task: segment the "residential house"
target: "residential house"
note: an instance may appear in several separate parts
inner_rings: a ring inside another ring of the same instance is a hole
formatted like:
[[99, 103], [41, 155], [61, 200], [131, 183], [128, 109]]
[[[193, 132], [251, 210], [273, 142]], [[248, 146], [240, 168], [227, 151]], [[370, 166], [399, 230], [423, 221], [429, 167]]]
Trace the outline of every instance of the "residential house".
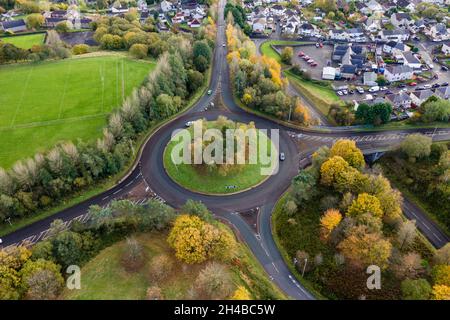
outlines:
[[68, 21], [67, 19], [62, 17], [58, 18], [54, 18], [50, 17], [49, 18], [45, 18], [44, 25], [44, 27], [49, 28], [55, 28], [57, 24], [64, 21]]
[[450, 55], [450, 43], [444, 43], [442, 46], [441, 50], [444, 54], [449, 55]]
[[367, 18], [363, 25], [366, 31], [370, 33], [374, 33], [378, 32], [382, 29], [381, 24], [381, 20], [373, 16], [371, 16]]
[[162, 12], [166, 13], [170, 11], [174, 10], [174, 7], [172, 3], [168, 1], [164, 0], [160, 3], [160, 5]]
[[271, 7], [271, 11], [273, 15], [280, 16], [280, 17], [285, 13], [286, 9], [285, 7], [279, 4], [277, 4]]
[[411, 99], [409, 95], [403, 92], [402, 93], [390, 94], [385, 97], [386, 101], [395, 107], [404, 107], [409, 108], [411, 105]]
[[403, 64], [408, 66], [415, 70], [420, 70], [422, 66], [422, 64], [420, 60], [411, 52], [404, 52], [402, 53], [403, 59]]
[[419, 106], [431, 96], [434, 94], [432, 90], [428, 89], [427, 90], [423, 90], [415, 91], [411, 92], [410, 96], [411, 100], [411, 103], [415, 105], [415, 106]]
[[409, 39], [410, 35], [409, 31], [408, 30], [400, 29], [396, 29], [392, 30], [382, 30], [378, 35], [379, 39], [385, 41], [389, 41], [391, 40], [399, 42], [407, 41]]
[[188, 26], [192, 28], [199, 28], [201, 26], [201, 22], [200, 21], [196, 19], [191, 19], [193, 20], [188, 21]]
[[265, 17], [260, 17], [253, 20], [252, 27], [253, 34], [254, 33], [264, 33], [265, 29], [266, 31], [267, 21]]
[[16, 33], [18, 32], [22, 32], [27, 30], [27, 27], [25, 21], [22, 19], [17, 19], [19, 20], [15, 20], [0, 22], [0, 31]]
[[427, 34], [431, 39], [433, 41], [445, 41], [450, 39], [450, 29], [448, 29], [444, 23], [437, 23], [430, 27], [430, 28]]
[[410, 51], [410, 47], [400, 42], [393, 41], [389, 41], [383, 45], [383, 47], [382, 51], [387, 54], [397, 55], [403, 53], [401, 52], [405, 52]]
[[436, 96], [442, 99], [446, 100], [450, 99], [450, 87], [448, 86], [444, 87], [437, 88], [435, 92]]
[[376, 15], [384, 12], [384, 8], [375, 0], [370, 0], [366, 5], [367, 10], [363, 10], [367, 12], [365, 12], [361, 11], [365, 14]]
[[346, 64], [341, 66], [340, 71], [341, 77], [345, 79], [352, 79], [354, 78], [357, 71], [357, 67], [354, 65], [348, 64]]
[[185, 17], [183, 13], [181, 12], [177, 12], [173, 18], [172, 16], [172, 23], [175, 24], [180, 24], [184, 22], [185, 21]]
[[405, 9], [409, 11], [414, 12], [415, 10], [415, 4], [410, 0], [397, 0], [396, 4], [399, 9]]
[[311, 37], [315, 36], [317, 32], [316, 31], [315, 27], [311, 24], [307, 22], [305, 22], [298, 27], [298, 33], [300, 36], [307, 37]]
[[340, 29], [331, 29], [329, 32], [328, 37], [329, 35], [329, 39], [333, 40], [344, 41], [348, 41], [349, 39], [349, 35], [346, 30]]
[[120, 3], [120, 5], [115, 6], [115, 3], [109, 7], [108, 12], [113, 15], [118, 15], [123, 14], [128, 12], [129, 10], [128, 6], [124, 5]]
[[413, 78], [413, 69], [407, 65], [390, 65], [385, 68], [385, 70], [384, 75], [387, 81], [391, 82], [408, 80]]
[[393, 25], [398, 28], [407, 29], [409, 29], [410, 26], [414, 24], [414, 21], [408, 13], [404, 13], [402, 12], [400, 13], [395, 13], [391, 15], [391, 19], [390, 20], [392, 24]]
[[355, 41], [358, 42], [364, 42], [366, 39], [364, 35], [364, 31], [360, 28], [350, 28], [352, 29], [347, 29], [346, 32], [348, 35], [348, 40], [351, 42]]

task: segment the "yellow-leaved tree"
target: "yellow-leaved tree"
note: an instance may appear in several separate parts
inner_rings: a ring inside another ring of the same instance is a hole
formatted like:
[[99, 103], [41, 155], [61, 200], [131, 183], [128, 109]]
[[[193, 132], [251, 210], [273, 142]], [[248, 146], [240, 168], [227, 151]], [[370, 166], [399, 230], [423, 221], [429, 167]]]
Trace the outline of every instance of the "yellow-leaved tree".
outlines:
[[239, 286], [235, 291], [233, 294], [234, 295], [230, 298], [233, 300], [251, 300], [250, 294], [247, 289], [243, 286]]
[[341, 221], [342, 220], [342, 216], [338, 209], [328, 209], [321, 218], [320, 222], [322, 229], [322, 234], [326, 239], [333, 230]]
[[365, 214], [372, 214], [373, 216], [381, 218], [383, 215], [383, 213], [379, 199], [377, 197], [370, 195], [366, 193], [363, 193], [358, 195], [357, 199], [353, 200], [353, 201], [349, 208], [348, 207], [347, 215], [355, 217]]
[[341, 139], [335, 143], [330, 150], [330, 156], [341, 156], [345, 160], [346, 160], [348, 164], [355, 168], [360, 169], [364, 167], [365, 163], [364, 157], [360, 149], [356, 146], [356, 142], [351, 140]]

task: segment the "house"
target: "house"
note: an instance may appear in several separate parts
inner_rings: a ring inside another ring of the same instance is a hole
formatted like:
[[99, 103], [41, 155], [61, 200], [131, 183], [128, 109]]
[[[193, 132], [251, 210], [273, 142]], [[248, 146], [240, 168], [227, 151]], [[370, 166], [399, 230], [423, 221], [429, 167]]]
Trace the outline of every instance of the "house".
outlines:
[[381, 30], [381, 20], [373, 16], [371, 16], [367, 18], [363, 25], [366, 31], [370, 33], [375, 33]]
[[415, 106], [419, 106], [431, 96], [435, 93], [429, 89], [426, 90], [414, 91], [410, 93], [411, 103], [414, 104]]
[[364, 31], [360, 28], [350, 28], [352, 29], [347, 29], [346, 32], [348, 36], [348, 40], [351, 41], [357, 41], [355, 42], [365, 41]]
[[117, 6], [116, 7], [113, 3], [108, 10], [112, 15], [118, 15], [126, 13], [130, 10], [129, 9], [126, 5], [121, 4]]
[[334, 80], [336, 75], [336, 69], [332, 67], [324, 67], [322, 73], [322, 79], [329, 80]]
[[441, 87], [437, 89], [436, 88], [435, 95], [438, 97], [442, 99], [446, 100], [450, 99], [450, 87], [448, 86], [444, 87]]
[[406, 29], [413, 25], [414, 21], [408, 13], [400, 12], [402, 13], [395, 13], [391, 15], [391, 19], [390, 20], [392, 24], [393, 25], [398, 28]]
[[384, 75], [387, 81], [392, 82], [399, 81], [408, 80], [413, 78], [413, 69], [407, 65], [390, 65], [385, 68], [385, 70]]
[[265, 17], [261, 17], [259, 18], [255, 18], [257, 19], [253, 20], [252, 27], [252, 31], [255, 33], [264, 33], [265, 29], [266, 31], [267, 21]]
[[400, 29], [395, 29], [393, 30], [382, 30], [378, 35], [379, 39], [383, 40], [384, 41], [389, 41], [391, 40], [399, 42], [407, 41], [409, 39], [410, 35], [409, 31], [408, 30]]
[[449, 55], [450, 55], [450, 43], [444, 43], [442, 46], [441, 50], [444, 54]]
[[46, 18], [44, 22], [44, 27], [49, 28], [55, 28], [58, 23], [63, 22], [68, 20], [65, 18], [56, 18], [48, 17], [50, 18]]
[[433, 41], [442, 41], [449, 40], [450, 38], [450, 31], [446, 26], [444, 23], [436, 23], [431, 27], [427, 33], [427, 34], [431, 39]]
[[283, 33], [292, 35], [293, 34], [295, 33], [296, 27], [294, 24], [290, 23], [289, 23], [283, 27]]
[[385, 97], [386, 101], [392, 105], [392, 106], [397, 107], [403, 106], [404, 107], [409, 108], [411, 104], [411, 99], [409, 95], [403, 92], [402, 93], [392, 94], [390, 94]]
[[166, 13], [170, 11], [174, 10], [174, 7], [172, 3], [168, 1], [164, 0], [160, 3], [160, 5], [162, 12]]
[[384, 12], [384, 8], [375, 0], [370, 0], [366, 5], [367, 10], [363, 10], [366, 12], [361, 11], [365, 14], [368, 14], [375, 15], [379, 13], [383, 13]]
[[0, 31], [9, 32], [15, 33], [25, 31], [27, 30], [27, 27], [25, 21], [22, 19], [17, 19], [19, 20], [15, 20], [0, 22]]
[[184, 22], [185, 20], [184, 14], [182, 12], [178, 12], [173, 18], [172, 16], [172, 23], [175, 24], [179, 24]]
[[271, 11], [274, 15], [278, 16], [282, 16], [284, 13], [286, 9], [284, 6], [278, 4], [276, 5], [275, 5], [271, 7]]
[[329, 32], [329, 39], [333, 40], [348, 41], [349, 39], [349, 35], [346, 30], [338, 29], [331, 29]]
[[149, 12], [150, 11], [142, 11], [140, 15], [140, 21], [143, 22], [144, 22], [150, 17]]
[[376, 86], [377, 84], [376, 79], [377, 81], [377, 74], [374, 72], [365, 72], [363, 76], [363, 84], [369, 86]]
[[298, 27], [298, 33], [300, 36], [307, 37], [312, 37], [316, 35], [316, 31], [315, 27], [311, 24], [307, 22], [305, 22]]
[[345, 79], [353, 79], [355, 76], [357, 69], [358, 68], [354, 65], [353, 65], [346, 64], [341, 66], [340, 71], [341, 77]]
[[415, 10], [415, 5], [412, 1], [408, 0], [397, 0], [396, 4], [399, 9], [405, 9], [409, 11], [414, 12]]
[[191, 19], [193, 20], [188, 21], [188, 26], [192, 28], [199, 28], [201, 26], [201, 22], [200, 21], [196, 19]]
[[395, 55], [402, 54], [400, 53], [405, 52], [410, 51], [410, 47], [400, 42], [393, 41], [389, 41], [383, 45], [383, 47], [382, 51], [385, 53]]
[[426, 29], [427, 25], [425, 20], [423, 19], [417, 19], [411, 26], [410, 24], [409, 30], [413, 33], [423, 32]]
[[411, 52], [404, 52], [402, 53], [403, 59], [403, 64], [408, 66], [415, 70], [420, 70], [422, 66], [422, 64], [420, 60]]

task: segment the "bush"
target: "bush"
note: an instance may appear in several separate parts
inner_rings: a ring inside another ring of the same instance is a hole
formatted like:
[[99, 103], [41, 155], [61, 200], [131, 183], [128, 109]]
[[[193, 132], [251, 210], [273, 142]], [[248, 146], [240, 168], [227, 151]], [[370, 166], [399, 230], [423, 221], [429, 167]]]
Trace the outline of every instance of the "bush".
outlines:
[[144, 252], [143, 247], [136, 239], [132, 238], [127, 238], [125, 246], [122, 255], [121, 261], [123, 266], [127, 272], [135, 272], [142, 268], [144, 264], [145, 260]]
[[134, 44], [130, 47], [129, 51], [132, 56], [138, 59], [143, 59], [148, 56], [147, 55], [148, 51], [148, 47], [146, 45], [142, 44]]
[[83, 44], [77, 44], [72, 47], [72, 51], [74, 55], [79, 55], [88, 53], [90, 49], [89, 45]]
[[172, 259], [168, 256], [163, 254], [155, 257], [151, 260], [149, 267], [149, 275], [152, 280], [156, 282], [159, 282], [165, 279], [171, 272], [173, 267], [173, 263]]

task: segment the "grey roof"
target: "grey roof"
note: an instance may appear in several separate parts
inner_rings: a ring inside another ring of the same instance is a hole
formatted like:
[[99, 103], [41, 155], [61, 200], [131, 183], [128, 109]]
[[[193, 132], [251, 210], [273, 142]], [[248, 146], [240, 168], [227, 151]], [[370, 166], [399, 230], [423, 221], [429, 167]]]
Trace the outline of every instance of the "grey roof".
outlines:
[[384, 35], [400, 35], [409, 34], [409, 31], [401, 29], [396, 29], [392, 30], [384, 30], [382, 31]]
[[352, 74], [356, 72], [357, 67], [354, 65], [343, 65], [341, 68], [341, 73]]
[[436, 90], [436, 95], [444, 99], [449, 99], [450, 97], [450, 86], [446, 86], [448, 87], [441, 87], [437, 89]]
[[386, 96], [386, 98], [390, 101], [395, 104], [397, 104], [401, 103], [405, 101], [409, 101], [411, 100], [409, 96], [407, 94], [403, 92], [404, 93], [391, 94]]
[[400, 74], [414, 71], [412, 69], [412, 68], [406, 65], [390, 65], [386, 67], [386, 70], [393, 74]]
[[417, 64], [415, 63], [420, 63], [420, 60], [414, 55], [410, 52], [404, 52], [403, 55], [405, 59], [408, 63], [412, 63]]
[[19, 20], [14, 20], [2, 22], [1, 23], [4, 29], [16, 28], [22, 26], [26, 26], [25, 21], [22, 19], [17, 19]]
[[416, 96], [418, 98], [423, 101], [424, 100], [428, 99], [429, 97], [433, 95], [433, 91], [432, 91], [429, 89], [426, 90], [414, 91], [411, 93]]

